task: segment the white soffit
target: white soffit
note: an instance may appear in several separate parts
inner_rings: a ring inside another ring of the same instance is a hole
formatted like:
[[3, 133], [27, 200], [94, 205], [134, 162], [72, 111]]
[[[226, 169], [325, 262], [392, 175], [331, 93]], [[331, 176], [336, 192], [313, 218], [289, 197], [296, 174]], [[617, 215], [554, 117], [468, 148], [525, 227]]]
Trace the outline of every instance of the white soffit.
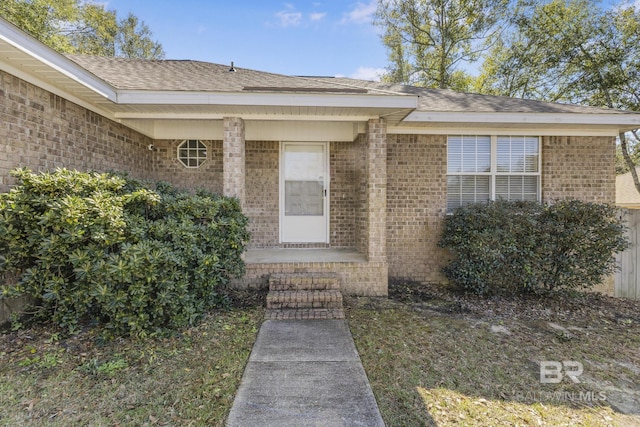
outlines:
[[[72, 61], [32, 37], [5, 20], [0, 19], [0, 50], [5, 58], [26, 70], [32, 69], [33, 74], [48, 74], [49, 70], [53, 70], [66, 78], [103, 97], [112, 101], [116, 101], [116, 93], [113, 87], [89, 72], [80, 67]], [[44, 71], [42, 65], [46, 66]]]
[[[363, 131], [360, 126], [347, 122], [289, 121], [245, 121], [246, 140], [269, 141], [284, 141], [314, 142], [327, 140], [335, 142], [345, 141], [350, 142], [354, 140], [358, 133]], [[223, 140], [223, 120], [122, 120], [123, 124], [154, 139], [208, 139]]]

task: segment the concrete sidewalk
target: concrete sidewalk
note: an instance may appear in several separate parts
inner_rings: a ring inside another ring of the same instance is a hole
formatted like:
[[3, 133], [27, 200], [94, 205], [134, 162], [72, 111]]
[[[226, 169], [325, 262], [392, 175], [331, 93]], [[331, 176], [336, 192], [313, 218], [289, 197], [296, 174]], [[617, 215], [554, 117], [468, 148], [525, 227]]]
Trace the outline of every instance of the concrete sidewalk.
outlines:
[[365, 426], [369, 427], [384, 426], [382, 419], [348, 327], [346, 320], [266, 320], [260, 330], [227, 422], [228, 427], [275, 426]]

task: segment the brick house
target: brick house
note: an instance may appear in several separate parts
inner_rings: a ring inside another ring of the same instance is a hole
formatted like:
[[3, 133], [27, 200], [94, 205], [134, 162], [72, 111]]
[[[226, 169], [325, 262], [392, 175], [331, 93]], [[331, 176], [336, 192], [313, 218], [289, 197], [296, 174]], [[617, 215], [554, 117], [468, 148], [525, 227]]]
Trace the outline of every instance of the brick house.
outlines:
[[271, 273], [287, 272], [333, 272], [342, 278], [342, 290], [351, 294], [386, 295], [388, 277], [427, 282], [442, 281], [440, 270], [448, 255], [437, 246], [442, 222], [448, 211], [464, 203], [500, 198], [548, 201], [565, 198], [615, 203], [615, 137], [621, 130], [640, 127], [640, 115], [625, 112], [338, 78], [292, 77], [196, 61], [154, 61], [60, 55], [0, 18], [0, 191], [7, 191], [12, 184], [9, 170], [25, 166], [37, 171], [64, 167], [82, 170], [122, 170], [141, 178], [167, 180], [182, 188], [204, 188], [239, 198], [250, 221], [251, 241], [246, 257], [247, 273], [240, 285], [261, 285]]

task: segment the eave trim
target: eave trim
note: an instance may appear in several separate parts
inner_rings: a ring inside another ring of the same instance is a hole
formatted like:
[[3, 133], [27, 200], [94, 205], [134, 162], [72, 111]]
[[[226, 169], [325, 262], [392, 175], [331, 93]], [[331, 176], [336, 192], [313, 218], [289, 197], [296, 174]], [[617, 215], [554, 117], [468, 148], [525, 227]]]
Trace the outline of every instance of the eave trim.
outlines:
[[603, 125], [629, 127], [629, 128], [640, 127], [640, 114], [626, 113], [565, 113], [561, 112], [553, 113], [530, 113], [508, 112], [434, 112], [414, 111], [405, 118], [404, 123], [487, 123], [520, 124], [524, 125], [531, 124], [591, 125]]
[[1, 40], [38, 61], [98, 94], [112, 101], [116, 101], [116, 93], [114, 88], [101, 79], [81, 67], [61, 54], [50, 48], [24, 32], [6, 20], [0, 19], [0, 40]]
[[245, 106], [273, 106], [358, 108], [413, 109], [417, 108], [418, 97], [401, 95], [396, 96], [348, 94], [311, 94], [289, 93], [240, 93], [206, 92], [149, 91], [118, 90], [116, 104], [133, 105], [224, 105]]

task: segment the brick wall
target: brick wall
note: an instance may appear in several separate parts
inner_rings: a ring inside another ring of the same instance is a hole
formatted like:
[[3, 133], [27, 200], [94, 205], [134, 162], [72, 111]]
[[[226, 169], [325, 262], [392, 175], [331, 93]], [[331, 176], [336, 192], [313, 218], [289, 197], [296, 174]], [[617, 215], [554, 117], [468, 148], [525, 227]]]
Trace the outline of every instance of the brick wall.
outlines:
[[[245, 211], [250, 220], [249, 228], [252, 234], [250, 248], [279, 247], [279, 143], [270, 141], [246, 141], [246, 196]], [[330, 147], [330, 169], [331, 173], [330, 196], [330, 246], [338, 248], [355, 247], [355, 216], [357, 187], [355, 178], [358, 173], [356, 165], [358, 147], [355, 142], [331, 142]]]
[[252, 235], [250, 247], [273, 247], [278, 245], [279, 237], [279, 143], [270, 141], [246, 141], [246, 193], [245, 212], [250, 219], [249, 228]]
[[447, 259], [447, 252], [437, 247], [443, 219], [446, 214], [446, 136], [438, 135], [389, 135], [387, 154], [387, 256], [390, 277], [408, 279], [424, 282], [441, 282], [444, 278], [440, 272]]
[[177, 158], [177, 148], [184, 140], [155, 140], [153, 143], [155, 147], [152, 178], [158, 180], [170, 182], [179, 188], [192, 190], [203, 189], [222, 195], [222, 141], [200, 140], [207, 148], [207, 158], [205, 162], [197, 168], [186, 168]]
[[238, 198], [243, 208], [246, 200], [246, 184], [245, 180], [246, 170], [245, 124], [243, 119], [235, 117], [225, 117], [223, 120], [223, 155], [224, 159], [223, 164], [223, 195]]
[[545, 201], [574, 198], [586, 201], [605, 203], [615, 203], [615, 139], [610, 137], [542, 137], [542, 196]]
[[368, 242], [367, 235], [368, 231], [367, 212], [367, 181], [367, 158], [366, 154], [367, 146], [367, 138], [365, 134], [358, 134], [355, 140], [357, 146], [356, 157], [356, 171], [354, 175], [354, 183], [356, 187], [354, 228], [355, 240], [355, 246], [359, 253], [366, 254], [368, 249]]
[[356, 246], [356, 240], [355, 215], [357, 203], [357, 181], [358, 171], [356, 167], [358, 150], [358, 145], [354, 142], [349, 143], [343, 142], [331, 142], [330, 147], [330, 169], [331, 173], [330, 194], [330, 246], [338, 248], [352, 248]]
[[[446, 136], [385, 135], [383, 122], [369, 121], [367, 134], [358, 135], [353, 143], [330, 143], [331, 193], [330, 243], [332, 247], [355, 247], [375, 262], [358, 266], [354, 277], [365, 276], [365, 287], [349, 289], [356, 293], [366, 293], [368, 288], [378, 295], [386, 293], [386, 282], [380, 281], [380, 273], [388, 268], [389, 276], [428, 282], [443, 280], [439, 269], [446, 263], [447, 253], [436, 247], [446, 207]], [[206, 188], [215, 192], [223, 192], [223, 141], [203, 141], [207, 147], [207, 161], [198, 169], [186, 169], [176, 160], [176, 147], [182, 141], [170, 140], [154, 141], [134, 131], [8, 74], [0, 71], [0, 191], [6, 191], [13, 182], [7, 173], [13, 168], [25, 166], [37, 171], [64, 167], [82, 170], [123, 170], [136, 177], [167, 180], [182, 188]], [[545, 201], [564, 198], [613, 203], [615, 195], [615, 145], [612, 137], [542, 137], [542, 194]], [[272, 247], [278, 245], [279, 144], [275, 142], [249, 141], [244, 144], [244, 159], [246, 190], [245, 210], [250, 219], [251, 247]], [[372, 228], [384, 232], [369, 236]], [[235, 121], [235, 131], [239, 131], [242, 123]], [[156, 151], [151, 152], [146, 147], [154, 143]], [[378, 227], [381, 220], [386, 227]]]
[[339, 262], [313, 263], [298, 262], [294, 263], [266, 263], [246, 264], [246, 275], [241, 279], [233, 279], [230, 286], [241, 288], [268, 288], [268, 279], [271, 274], [278, 273], [337, 273], [341, 280], [341, 291], [350, 295], [383, 296], [388, 295], [387, 282], [388, 271], [386, 263], [364, 262]]
[[7, 191], [14, 181], [9, 175], [9, 171], [17, 167], [27, 167], [35, 171], [53, 170], [58, 167], [82, 170], [115, 170], [128, 171], [132, 176], [149, 179], [152, 168], [154, 154], [147, 149], [152, 140], [134, 131], [6, 73], [0, 71], [0, 191]]
[[387, 259], [386, 232], [387, 212], [387, 130], [385, 121], [381, 119], [370, 119], [367, 124], [367, 132], [366, 139], [367, 147], [365, 151], [366, 159], [366, 208], [365, 219], [367, 223], [367, 257], [368, 261], [385, 263]]
[[[437, 247], [441, 231], [442, 222], [446, 214], [446, 135], [389, 135], [387, 154], [387, 240], [389, 276], [426, 282], [439, 282], [445, 280], [440, 271], [447, 261], [449, 253]], [[612, 137], [542, 137], [542, 192], [544, 201], [572, 198], [588, 201], [613, 203], [615, 198], [615, 145]]]

